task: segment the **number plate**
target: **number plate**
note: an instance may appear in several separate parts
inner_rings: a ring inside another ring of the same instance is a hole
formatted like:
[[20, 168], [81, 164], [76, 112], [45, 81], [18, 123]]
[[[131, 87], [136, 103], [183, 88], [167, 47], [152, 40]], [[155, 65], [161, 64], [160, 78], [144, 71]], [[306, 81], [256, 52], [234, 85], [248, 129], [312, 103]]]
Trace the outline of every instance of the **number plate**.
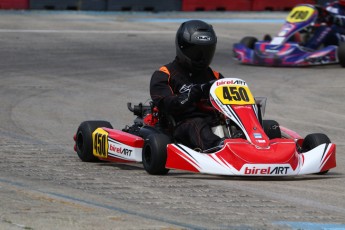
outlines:
[[97, 157], [103, 158], [107, 158], [108, 154], [108, 133], [102, 129], [101, 128], [97, 128], [92, 134], [93, 142], [93, 155]]
[[287, 15], [286, 21], [290, 23], [297, 23], [301, 22], [306, 21], [312, 16], [315, 11], [315, 9], [309, 6], [298, 6], [294, 8], [293, 9], [288, 16]]
[[251, 93], [248, 87], [243, 85], [223, 85], [225, 86], [218, 87], [215, 89], [215, 93], [217, 97], [222, 103], [223, 104], [229, 104], [244, 105], [253, 104], [255, 103], [254, 98]]

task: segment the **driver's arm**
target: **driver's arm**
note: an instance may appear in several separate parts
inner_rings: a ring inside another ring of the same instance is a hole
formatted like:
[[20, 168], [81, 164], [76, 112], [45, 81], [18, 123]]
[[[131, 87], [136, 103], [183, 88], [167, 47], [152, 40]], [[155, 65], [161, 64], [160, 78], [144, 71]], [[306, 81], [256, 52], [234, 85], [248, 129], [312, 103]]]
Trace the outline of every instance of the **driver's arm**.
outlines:
[[150, 87], [150, 94], [153, 101], [159, 108], [163, 108], [167, 112], [172, 113], [181, 112], [187, 110], [191, 105], [193, 103], [201, 99], [202, 93], [200, 86], [196, 85], [195, 87], [192, 87], [189, 93], [179, 94], [175, 94], [170, 84], [169, 80], [169, 75], [161, 71], [155, 71], [151, 78]]

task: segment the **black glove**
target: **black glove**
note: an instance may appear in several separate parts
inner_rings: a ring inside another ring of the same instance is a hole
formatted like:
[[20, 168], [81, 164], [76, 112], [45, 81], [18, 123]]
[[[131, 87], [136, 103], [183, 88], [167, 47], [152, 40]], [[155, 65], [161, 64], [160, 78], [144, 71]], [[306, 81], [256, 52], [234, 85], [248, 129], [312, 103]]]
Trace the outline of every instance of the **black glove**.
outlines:
[[189, 91], [188, 96], [188, 101], [193, 102], [199, 102], [203, 94], [203, 91], [201, 85], [197, 84], [196, 84], [194, 85], [193, 85]]
[[185, 88], [184, 87], [185, 92], [179, 95], [178, 96], [178, 102], [183, 105], [189, 105], [196, 102], [200, 101], [201, 98], [203, 94], [203, 92], [201, 88], [201, 85], [196, 84], [194, 85], [184, 86]]
[[212, 85], [216, 80], [211, 80], [213, 81], [209, 81], [208, 83], [201, 84], [201, 88], [204, 95], [208, 96], [209, 94], [210, 89]]

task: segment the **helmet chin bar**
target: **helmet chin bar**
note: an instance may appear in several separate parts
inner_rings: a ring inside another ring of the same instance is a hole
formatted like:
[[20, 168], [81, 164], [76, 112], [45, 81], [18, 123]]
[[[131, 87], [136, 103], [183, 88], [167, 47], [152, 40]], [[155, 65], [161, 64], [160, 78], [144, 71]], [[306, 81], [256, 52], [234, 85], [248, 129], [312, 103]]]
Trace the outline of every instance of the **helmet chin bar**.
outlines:
[[193, 70], [198, 71], [200, 71], [208, 68], [209, 64], [204, 61], [192, 61], [191, 63]]
[[[193, 61], [187, 56], [183, 53], [179, 47], [177, 47], [176, 52], [177, 59], [181, 65], [185, 67], [190, 72], [196, 72], [201, 71], [207, 69], [212, 61], [213, 57], [209, 62], [201, 61]], [[180, 59], [184, 58], [183, 59], [183, 60]]]
[[178, 46], [176, 50], [176, 55], [178, 62], [190, 72], [192, 72], [193, 68], [191, 59], [187, 57], [187, 56], [183, 54], [181, 50], [180, 50]]

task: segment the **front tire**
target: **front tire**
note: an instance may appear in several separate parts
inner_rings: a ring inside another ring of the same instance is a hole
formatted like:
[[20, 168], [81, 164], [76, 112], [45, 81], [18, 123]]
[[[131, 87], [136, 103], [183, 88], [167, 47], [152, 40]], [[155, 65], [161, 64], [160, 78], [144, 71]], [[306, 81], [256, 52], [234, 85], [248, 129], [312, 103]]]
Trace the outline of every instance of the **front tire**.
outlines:
[[338, 47], [338, 54], [339, 64], [343, 67], [345, 67], [345, 42], [341, 42]]
[[[322, 133], [314, 133], [306, 136], [302, 144], [302, 152], [306, 152], [309, 151], [322, 144], [326, 144], [331, 143], [331, 142], [327, 135], [326, 135]], [[319, 175], [321, 174], [325, 174], [329, 171], [328, 170], [318, 173]]]
[[142, 154], [142, 160], [144, 168], [149, 174], [156, 175], [164, 175], [168, 173], [169, 169], [166, 169], [165, 166], [167, 158], [167, 145], [172, 142], [171, 141], [171, 140], [167, 135], [163, 134], [151, 134], [146, 138]]
[[94, 162], [99, 160], [98, 158], [93, 155], [93, 151], [92, 134], [97, 128], [102, 127], [109, 128], [113, 128], [111, 124], [109, 122], [105, 121], [85, 121], [80, 124], [80, 125], [77, 131], [76, 136], [76, 150], [79, 157], [82, 161], [87, 162]]
[[263, 127], [266, 134], [269, 138], [269, 139], [280, 138], [282, 137], [280, 128], [279, 123], [274, 120], [263, 120]]
[[306, 136], [302, 144], [302, 152], [306, 152], [309, 151], [322, 144], [328, 143], [332, 143], [331, 142], [327, 135], [326, 135], [322, 133], [314, 133]]
[[268, 42], [272, 41], [272, 38], [270, 34], [265, 34], [263, 38], [263, 41], [267, 41]]
[[257, 38], [249, 36], [242, 38], [240, 42], [240, 44], [242, 44], [246, 46], [246, 47], [250, 49], [254, 49], [255, 45], [255, 44], [258, 40]]

